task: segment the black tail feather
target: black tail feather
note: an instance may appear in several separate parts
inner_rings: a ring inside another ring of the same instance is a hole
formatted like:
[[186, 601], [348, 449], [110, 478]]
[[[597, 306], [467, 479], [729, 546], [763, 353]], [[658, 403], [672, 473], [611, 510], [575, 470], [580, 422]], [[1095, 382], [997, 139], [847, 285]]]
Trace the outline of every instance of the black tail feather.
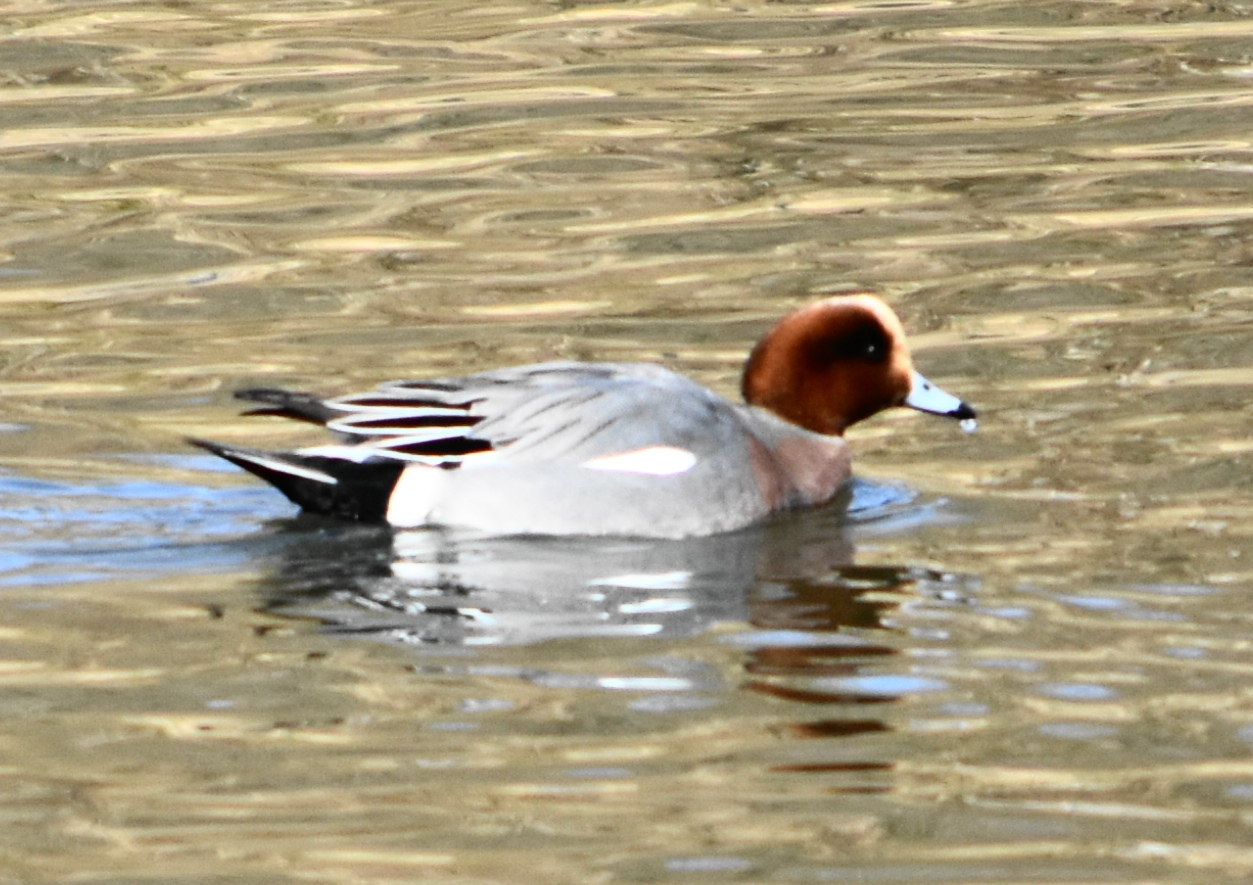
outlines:
[[236, 391], [234, 395], [237, 399], [264, 404], [264, 408], [250, 410], [247, 415], [265, 415], [283, 417], [309, 422], [322, 426], [338, 414], [326, 406], [318, 396], [305, 392], [289, 391], [278, 388], [249, 388]]
[[187, 441], [240, 467], [272, 485], [294, 503], [306, 511], [366, 522], [385, 522], [390, 496], [406, 464], [397, 460], [377, 459], [359, 463], [344, 459], [287, 452], [273, 452], [243, 447], [225, 445], [201, 439], [191, 438]]

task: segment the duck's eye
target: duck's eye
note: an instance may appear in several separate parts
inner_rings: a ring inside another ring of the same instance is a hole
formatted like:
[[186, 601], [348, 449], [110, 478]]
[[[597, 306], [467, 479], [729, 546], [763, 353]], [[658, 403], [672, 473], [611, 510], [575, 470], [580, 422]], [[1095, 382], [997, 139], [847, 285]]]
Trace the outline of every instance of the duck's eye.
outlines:
[[836, 360], [862, 360], [872, 362], [883, 362], [889, 357], [889, 342], [883, 329], [877, 324], [867, 324], [830, 340], [827, 344], [826, 350], [828, 358]]

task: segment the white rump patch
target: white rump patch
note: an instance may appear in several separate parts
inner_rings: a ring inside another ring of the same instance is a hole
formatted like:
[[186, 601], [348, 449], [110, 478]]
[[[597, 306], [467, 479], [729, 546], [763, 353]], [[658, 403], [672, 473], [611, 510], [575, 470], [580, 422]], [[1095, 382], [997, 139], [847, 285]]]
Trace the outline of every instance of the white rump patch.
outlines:
[[594, 458], [584, 462], [581, 466], [595, 470], [658, 476], [669, 476], [683, 473], [693, 468], [698, 460], [697, 456], [688, 450], [669, 446], [654, 446], [626, 452]]
[[446, 489], [450, 472], [440, 468], [422, 465], [415, 465], [404, 468], [390, 496], [386, 518], [389, 524], [403, 528], [420, 526], [427, 523], [431, 513]]

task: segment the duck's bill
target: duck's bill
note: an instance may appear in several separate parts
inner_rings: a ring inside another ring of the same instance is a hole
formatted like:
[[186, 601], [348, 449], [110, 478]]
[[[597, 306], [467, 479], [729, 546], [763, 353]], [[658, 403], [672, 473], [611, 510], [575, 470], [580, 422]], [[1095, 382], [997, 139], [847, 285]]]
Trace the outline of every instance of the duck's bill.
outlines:
[[932, 383], [919, 373], [915, 371], [912, 376], [912, 389], [903, 401], [903, 405], [925, 412], [964, 421], [973, 421], [977, 416], [976, 411], [964, 401], [948, 393]]

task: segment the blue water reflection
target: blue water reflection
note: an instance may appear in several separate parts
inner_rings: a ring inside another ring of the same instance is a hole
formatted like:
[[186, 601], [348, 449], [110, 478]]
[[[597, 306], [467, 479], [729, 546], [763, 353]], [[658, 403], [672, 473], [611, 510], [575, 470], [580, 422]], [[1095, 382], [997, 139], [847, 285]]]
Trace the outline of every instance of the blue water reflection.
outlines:
[[[262, 521], [279, 517], [289, 510], [265, 490], [250, 487], [224, 488], [143, 480], [80, 482], [39, 479], [3, 471], [0, 482], [0, 586], [23, 586], [77, 583], [163, 573], [221, 571], [243, 568], [256, 554], [257, 543], [238, 544], [234, 539], [253, 533]], [[209, 458], [186, 458], [178, 466], [199, 466]]]
[[[206, 456], [133, 456], [122, 461], [158, 462], [161, 467], [189, 472], [193, 481], [184, 482], [126, 479], [115, 481], [60, 481], [0, 471], [0, 586], [59, 584], [96, 581], [154, 573], [222, 571], [246, 567], [250, 561], [293, 545], [295, 558], [307, 541], [336, 548], [337, 538], [352, 544], [362, 528], [295, 518], [290, 504], [265, 487], [249, 485], [225, 488], [195, 483], [196, 474], [222, 472], [220, 462]], [[867, 531], [893, 531], [937, 519], [941, 505], [935, 502], [918, 503], [910, 490], [894, 485], [858, 481], [847, 501], [848, 523]], [[656, 564], [666, 559], [646, 556], [650, 563], [635, 572], [605, 573], [587, 580], [652, 592], [633, 602], [636, 615], [687, 604], [680, 597], [693, 570], [682, 564], [668, 570]], [[411, 582], [421, 582], [427, 546], [442, 543], [434, 533], [417, 532], [397, 538], [396, 576]], [[729, 543], [709, 555], [719, 558], [736, 545]], [[325, 557], [314, 557], [314, 564], [325, 564]], [[462, 564], [463, 572], [471, 568], [467, 559]], [[491, 581], [490, 573], [479, 577]]]

